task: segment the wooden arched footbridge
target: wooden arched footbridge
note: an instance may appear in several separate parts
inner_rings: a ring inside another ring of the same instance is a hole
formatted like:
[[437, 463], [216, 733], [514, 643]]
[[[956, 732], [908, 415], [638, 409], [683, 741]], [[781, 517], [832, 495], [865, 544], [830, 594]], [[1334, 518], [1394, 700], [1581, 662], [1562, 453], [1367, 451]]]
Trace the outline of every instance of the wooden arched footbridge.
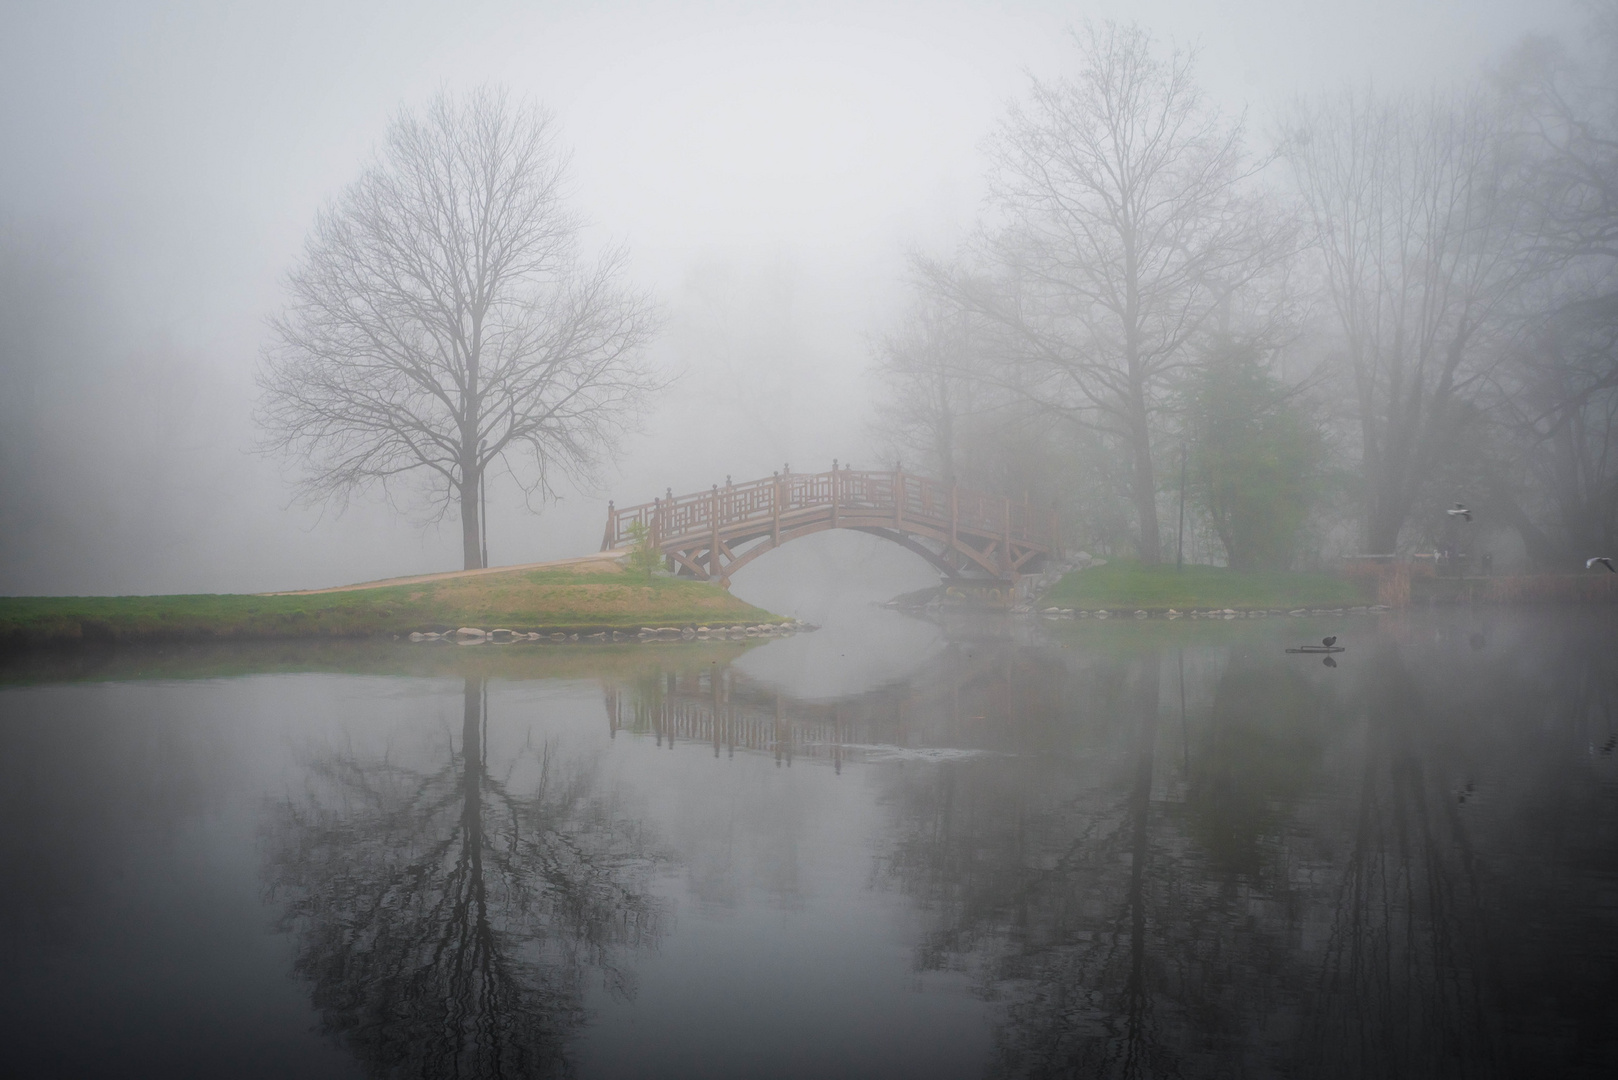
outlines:
[[848, 529], [881, 536], [924, 557], [948, 578], [983, 578], [1012, 582], [1060, 549], [1055, 512], [1036, 513], [1026, 498], [1020, 501], [970, 490], [899, 471], [859, 471], [835, 466], [822, 474], [784, 472], [749, 483], [716, 485], [708, 492], [662, 498], [621, 509], [610, 503], [602, 550], [614, 550], [631, 544], [638, 528], [663, 552], [675, 573], [729, 585], [730, 574], [759, 556], [797, 538], [830, 529]]

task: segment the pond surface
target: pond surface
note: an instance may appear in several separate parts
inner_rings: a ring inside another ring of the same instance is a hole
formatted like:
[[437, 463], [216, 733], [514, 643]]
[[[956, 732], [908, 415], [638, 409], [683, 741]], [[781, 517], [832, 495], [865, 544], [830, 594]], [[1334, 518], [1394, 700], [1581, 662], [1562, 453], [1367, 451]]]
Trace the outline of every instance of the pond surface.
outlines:
[[[12, 657], [0, 671], [0, 1017], [17, 1076], [1141, 1077], [1618, 1075], [1618, 622], [1603, 613], [1474, 611], [1318, 620], [931, 625], [876, 611], [817, 634], [759, 645], [492, 646], [316, 645]], [[1347, 648], [1332, 667], [1282, 648], [1335, 633]]]

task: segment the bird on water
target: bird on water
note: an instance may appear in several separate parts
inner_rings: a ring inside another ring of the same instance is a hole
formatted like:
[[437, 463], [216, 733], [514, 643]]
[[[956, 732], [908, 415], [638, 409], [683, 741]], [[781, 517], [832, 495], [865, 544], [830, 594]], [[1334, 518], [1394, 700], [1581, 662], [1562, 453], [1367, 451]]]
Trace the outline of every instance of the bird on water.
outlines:
[[1452, 509], [1446, 510], [1445, 513], [1452, 518], [1458, 517], [1470, 522], [1472, 519], [1472, 513], [1461, 503], [1457, 502]]
[[[1322, 638], [1320, 645], [1302, 645], [1295, 647], [1289, 647], [1285, 651], [1290, 654], [1317, 654], [1331, 652], [1344, 652], [1345, 648], [1336, 646], [1338, 637], [1334, 635]], [[1335, 661], [1327, 666], [1336, 666]]]
[[1618, 573], [1618, 568], [1615, 568], [1611, 558], [1605, 557], [1592, 557], [1586, 561], [1586, 570], [1591, 569], [1595, 564], [1599, 563], [1606, 567], [1607, 571]]

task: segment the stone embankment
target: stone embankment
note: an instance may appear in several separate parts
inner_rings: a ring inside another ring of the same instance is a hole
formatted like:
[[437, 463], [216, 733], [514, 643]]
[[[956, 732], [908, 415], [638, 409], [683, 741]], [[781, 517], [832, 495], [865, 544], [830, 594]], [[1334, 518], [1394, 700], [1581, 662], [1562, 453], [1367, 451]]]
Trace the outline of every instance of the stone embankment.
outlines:
[[1256, 609], [1249, 610], [1223, 609], [1189, 609], [1183, 612], [1175, 609], [1095, 610], [1054, 607], [1039, 609], [1026, 608], [1015, 613], [1053, 620], [1097, 618], [1101, 619], [1131, 617], [1139, 619], [1152, 618], [1182, 619], [1253, 619], [1271, 617], [1337, 616], [1377, 614], [1393, 610], [1385, 604], [1339, 608]]
[[524, 632], [501, 628], [488, 630], [467, 626], [448, 632], [412, 632], [408, 638], [413, 642], [447, 642], [461, 645], [504, 644], [519, 642], [588, 643], [669, 641], [707, 641], [781, 637], [817, 630], [818, 626], [797, 619], [782, 623], [739, 624], [722, 626], [642, 627], [637, 631], [621, 630], [601, 630], [593, 632]]

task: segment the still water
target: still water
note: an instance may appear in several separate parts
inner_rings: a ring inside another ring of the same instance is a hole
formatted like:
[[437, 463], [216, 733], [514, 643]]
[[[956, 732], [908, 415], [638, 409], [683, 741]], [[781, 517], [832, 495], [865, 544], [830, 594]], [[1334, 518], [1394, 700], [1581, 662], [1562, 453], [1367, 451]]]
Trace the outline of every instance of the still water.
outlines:
[[[933, 625], [875, 611], [817, 634], [758, 645], [497, 646], [313, 645], [10, 657], [0, 671], [0, 1014], [11, 1076], [1143, 1077], [1618, 1076], [1618, 622], [1577, 612], [1457, 612], [1334, 620]], [[1348, 647], [1332, 667], [1282, 649], [1332, 632]]]

